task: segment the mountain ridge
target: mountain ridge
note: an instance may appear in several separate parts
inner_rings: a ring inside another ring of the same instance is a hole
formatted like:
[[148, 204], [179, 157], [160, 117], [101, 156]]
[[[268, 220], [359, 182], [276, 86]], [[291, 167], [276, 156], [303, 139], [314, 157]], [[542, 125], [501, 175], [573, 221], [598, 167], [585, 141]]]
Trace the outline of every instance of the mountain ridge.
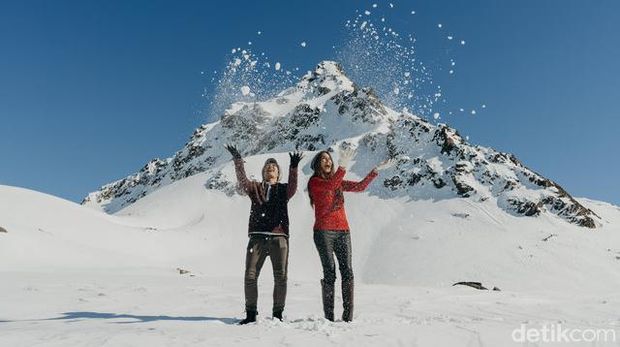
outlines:
[[100, 190], [89, 194], [81, 203], [113, 214], [160, 187], [202, 172], [211, 172], [204, 187], [235, 194], [235, 184], [221, 173], [221, 166], [231, 159], [221, 144], [234, 142], [244, 156], [297, 150], [312, 151], [339, 146], [352, 146], [357, 148], [356, 162], [349, 170], [361, 174], [367, 172], [373, 165], [386, 158], [395, 158], [396, 165], [384, 174], [381, 183], [371, 186], [370, 193], [386, 198], [405, 196], [415, 199], [430, 199], [465, 198], [476, 202], [494, 199], [505, 212], [519, 216], [537, 216], [543, 213], [551, 213], [573, 224], [589, 228], [600, 226], [600, 217], [592, 210], [583, 206], [558, 184], [526, 167], [512, 154], [497, 151], [491, 148], [470, 144], [454, 129], [444, 124], [433, 124], [406, 111], [398, 112], [384, 105], [371, 88], [358, 86], [346, 76], [342, 67], [334, 61], [324, 61], [317, 65], [315, 70], [306, 74], [296, 85], [283, 91], [273, 98], [258, 102], [239, 102], [232, 104], [216, 122], [204, 124], [197, 128], [183, 148], [168, 159], [154, 158], [135, 174], [103, 186]]

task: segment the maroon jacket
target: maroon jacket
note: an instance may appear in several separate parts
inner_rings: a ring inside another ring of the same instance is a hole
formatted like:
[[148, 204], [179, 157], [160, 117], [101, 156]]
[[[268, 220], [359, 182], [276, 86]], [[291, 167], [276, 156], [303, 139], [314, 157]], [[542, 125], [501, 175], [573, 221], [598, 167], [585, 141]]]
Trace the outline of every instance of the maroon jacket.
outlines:
[[289, 178], [288, 183], [276, 183], [270, 186], [268, 183], [249, 180], [246, 175], [242, 159], [234, 160], [237, 179], [240, 190], [244, 193], [248, 195], [251, 201], [251, 205], [248, 229], [249, 234], [283, 235], [288, 237], [289, 233], [289, 224], [287, 202], [295, 194], [297, 187], [297, 168], [289, 168]]

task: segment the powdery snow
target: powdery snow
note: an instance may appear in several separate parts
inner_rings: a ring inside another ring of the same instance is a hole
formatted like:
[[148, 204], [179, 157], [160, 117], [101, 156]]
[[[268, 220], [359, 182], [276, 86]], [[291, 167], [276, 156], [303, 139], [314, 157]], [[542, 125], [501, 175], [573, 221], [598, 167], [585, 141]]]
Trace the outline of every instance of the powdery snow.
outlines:
[[[0, 220], [7, 233], [0, 233], [0, 292], [0, 346], [172, 345], [240, 345], [271, 346], [284, 343], [299, 346], [332, 345], [337, 346], [416, 345], [463, 346], [471, 345], [520, 346], [510, 335], [523, 324], [540, 329], [545, 324], [561, 322], [565, 328], [619, 329], [620, 279], [617, 274], [620, 251], [620, 209], [613, 205], [581, 198], [581, 202], [601, 215], [604, 225], [594, 232], [570, 225], [555, 217], [521, 218], [502, 213], [495, 202], [473, 203], [465, 199], [437, 200], [383, 199], [363, 193], [346, 193], [346, 205], [352, 232], [354, 269], [356, 274], [356, 307], [354, 323], [329, 322], [321, 318], [320, 287], [321, 270], [312, 239], [313, 214], [304, 188], [310, 173], [308, 162], [313, 153], [307, 153], [300, 166], [300, 188], [290, 202], [291, 228], [288, 296], [284, 322], [270, 320], [272, 276], [267, 263], [259, 282], [259, 322], [242, 328], [235, 324], [243, 315], [243, 291], [242, 282], [249, 199], [204, 188], [205, 174], [195, 175], [162, 188], [112, 216], [58, 198], [19, 188], [0, 186]], [[245, 158], [248, 175], [256, 175], [267, 156], [273, 156], [284, 166], [288, 160], [287, 153], [269, 154]], [[502, 291], [479, 291], [468, 287], [452, 286], [456, 281], [479, 281], [488, 287], [498, 286]], [[235, 175], [230, 162], [221, 172], [230, 179]], [[429, 162], [439, 170], [442, 164], [439, 160]], [[359, 175], [348, 173], [346, 178], [359, 179]], [[182, 276], [177, 268], [191, 271]], [[337, 295], [337, 316], [341, 298]], [[570, 343], [578, 347], [590, 344]]]

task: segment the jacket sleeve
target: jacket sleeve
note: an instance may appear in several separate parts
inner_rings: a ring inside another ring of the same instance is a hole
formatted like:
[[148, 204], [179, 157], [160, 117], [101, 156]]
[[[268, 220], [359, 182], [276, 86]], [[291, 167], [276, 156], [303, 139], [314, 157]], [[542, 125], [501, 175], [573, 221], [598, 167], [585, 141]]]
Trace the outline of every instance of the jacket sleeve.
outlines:
[[378, 173], [374, 170], [370, 171], [362, 181], [356, 182], [343, 180], [342, 185], [343, 191], [350, 192], [359, 192], [364, 191], [373, 180], [377, 177]]
[[237, 178], [238, 186], [243, 193], [248, 194], [250, 190], [251, 182], [247, 177], [245, 171], [243, 161], [242, 159], [235, 159], [234, 162], [236, 176]]
[[297, 168], [289, 168], [289, 174], [287, 188], [287, 200], [291, 198], [295, 193], [297, 189], [298, 177], [298, 175]]
[[334, 175], [329, 179], [325, 182], [328, 189], [333, 190], [339, 188], [343, 181], [346, 171], [343, 167], [339, 167], [338, 168]]

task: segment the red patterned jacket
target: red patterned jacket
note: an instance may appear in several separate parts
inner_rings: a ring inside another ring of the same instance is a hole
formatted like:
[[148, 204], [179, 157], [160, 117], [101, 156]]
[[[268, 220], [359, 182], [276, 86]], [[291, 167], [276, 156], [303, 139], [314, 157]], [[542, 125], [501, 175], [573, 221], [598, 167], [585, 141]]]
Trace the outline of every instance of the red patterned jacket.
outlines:
[[347, 181], [343, 179], [346, 172], [342, 167], [339, 167], [333, 176], [327, 179], [317, 176], [312, 177], [308, 184], [309, 193], [314, 205], [315, 219], [314, 230], [335, 230], [349, 232], [349, 227], [344, 207], [344, 199], [343, 192], [359, 192], [364, 191], [367, 187], [378, 174], [374, 169], [360, 182]]

